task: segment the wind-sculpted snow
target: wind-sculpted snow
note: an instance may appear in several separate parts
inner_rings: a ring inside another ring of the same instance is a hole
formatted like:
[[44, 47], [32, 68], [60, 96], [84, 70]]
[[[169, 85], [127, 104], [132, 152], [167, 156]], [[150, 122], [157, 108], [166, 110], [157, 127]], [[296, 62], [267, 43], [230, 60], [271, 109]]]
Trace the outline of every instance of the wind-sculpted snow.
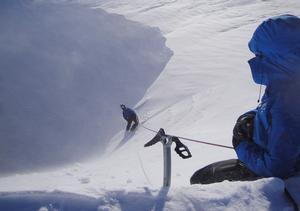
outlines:
[[109, 14], [99, 9], [95, 10], [73, 4], [68, 5], [38, 1], [5, 1], [0, 2], [0, 131], [0, 159], [1, 173], [6, 173], [21, 170], [78, 160], [91, 155], [96, 152], [100, 155], [108, 138], [118, 131], [124, 126], [119, 106], [121, 102], [132, 107], [136, 104], [163, 69], [173, 53], [165, 45], [165, 41], [158, 28], [151, 28], [135, 22], [129, 21], [119, 15]]
[[[101, 8], [109, 12], [123, 15], [127, 18], [150, 26], [159, 27], [166, 39], [168, 46], [174, 51], [174, 55], [168, 64], [135, 107], [144, 126], [154, 130], [163, 127], [168, 134], [225, 145], [231, 145], [233, 125], [240, 114], [255, 107], [259, 88], [254, 85], [247, 61], [253, 57], [247, 46], [248, 42], [257, 26], [264, 20], [270, 17], [286, 13], [300, 16], [300, 0], [278, 0], [151, 0], [32, 0], [40, 5], [50, 1], [67, 3], [74, 14], [79, 15], [72, 9], [77, 3], [94, 8]], [[129, 135], [120, 130], [111, 139], [104, 158], [70, 165], [66, 167], [37, 173], [32, 171], [28, 174], [11, 175], [0, 179], [0, 206], [10, 206], [11, 210], [19, 210], [27, 207], [28, 203], [35, 205], [35, 209], [40, 211], [53, 210], [68, 210], [66, 204], [72, 205], [72, 211], [81, 210], [83, 205], [94, 210], [189, 210], [193, 211], [204, 210], [294, 210], [285, 195], [283, 181], [275, 178], [262, 179], [250, 182], [225, 182], [209, 185], [189, 185], [189, 179], [195, 171], [213, 162], [236, 157], [234, 150], [210, 146], [182, 140], [192, 153], [192, 158], [183, 160], [172, 151], [172, 171], [171, 186], [169, 190], [161, 188], [163, 177], [162, 144], [157, 144], [147, 148], [142, 147], [156, 134], [139, 127], [135, 134]], [[122, 34], [118, 38], [123, 42], [126, 37], [126, 28], [121, 24], [112, 28]], [[86, 15], [72, 18], [80, 25]], [[120, 110], [114, 108], [112, 115], [119, 119]], [[94, 30], [94, 18], [88, 21]], [[115, 20], [121, 17], [106, 14]], [[147, 42], [153, 39], [146, 33]], [[56, 19], [57, 12], [48, 19]], [[117, 50], [112, 53], [119, 56], [119, 50]], [[86, 36], [75, 36], [79, 40]], [[126, 50], [126, 57], [132, 53]], [[87, 58], [94, 58], [93, 52]], [[99, 15], [105, 15], [101, 9]], [[46, 30], [53, 35], [53, 30]], [[6, 0], [8, 6], [12, 1]], [[162, 39], [155, 39], [161, 43]], [[85, 197], [80, 195], [87, 195], [92, 197]], [[67, 30], [73, 32], [74, 28]], [[84, 35], [80, 29], [79, 34]], [[0, 36], [4, 36], [1, 30]]]
[[203, 210], [208, 211], [239, 210], [253, 210], [254, 206], [258, 210], [270, 210], [275, 211], [288, 210], [292, 210], [292, 205], [283, 197], [284, 185], [282, 180], [274, 178], [251, 182], [239, 182], [232, 186], [229, 181], [222, 184], [204, 185], [195, 185], [191, 187], [172, 188], [150, 189], [146, 187], [142, 188], [135, 188], [129, 191], [119, 190], [111, 190], [100, 194], [100, 196], [88, 196], [57, 191], [49, 192], [36, 191], [28, 192], [20, 192], [0, 193], [0, 209], [12, 211], [29, 211], [33, 210], [42, 211], [55, 211], [53, 210], [64, 211], [120, 211], [151, 210], [156, 211], [169, 210], [184, 211], [188, 210], [193, 211], [199, 211]]

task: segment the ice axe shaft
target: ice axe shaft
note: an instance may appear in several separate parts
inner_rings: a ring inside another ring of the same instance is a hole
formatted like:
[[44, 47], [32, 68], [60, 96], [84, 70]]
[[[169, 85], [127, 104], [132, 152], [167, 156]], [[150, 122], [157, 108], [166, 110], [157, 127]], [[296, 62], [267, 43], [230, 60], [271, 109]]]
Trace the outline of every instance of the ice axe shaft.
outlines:
[[164, 170], [163, 187], [170, 187], [171, 183], [171, 150], [171, 146], [172, 142], [168, 137], [164, 140], [167, 142], [163, 143], [163, 154]]

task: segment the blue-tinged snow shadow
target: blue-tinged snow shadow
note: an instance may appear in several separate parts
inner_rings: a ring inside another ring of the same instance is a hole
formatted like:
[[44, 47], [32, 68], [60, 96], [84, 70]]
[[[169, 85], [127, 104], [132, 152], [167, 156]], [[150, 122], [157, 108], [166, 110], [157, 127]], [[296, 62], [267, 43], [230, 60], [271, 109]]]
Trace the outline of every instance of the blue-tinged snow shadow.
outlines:
[[154, 205], [154, 208], [151, 210], [158, 211], [162, 211], [164, 209], [166, 200], [167, 200], [167, 195], [169, 191], [169, 187], [162, 187], [157, 197], [156, 198]]
[[113, 151], [117, 151], [119, 149], [124, 145], [129, 142], [130, 139], [135, 135], [136, 131], [136, 130], [132, 131], [126, 131], [125, 130], [124, 135], [122, 139], [119, 143], [115, 148]]
[[4, 193], [0, 193], [0, 210], [3, 211], [100, 211], [117, 210], [128, 211], [139, 210], [148, 211], [152, 210], [157, 211], [162, 211], [164, 208], [169, 188], [162, 188], [156, 197], [151, 192], [147, 187], [144, 191], [133, 192], [117, 191], [106, 192], [106, 194], [100, 198], [96, 198], [78, 194], [57, 191], [51, 192], [31, 191]]
[[157, 195], [147, 188], [146, 188], [142, 191], [131, 192], [121, 191], [117, 191], [107, 192], [105, 196], [105, 199], [101, 199], [101, 203], [106, 202], [98, 207], [99, 210], [105, 210], [105, 208], [114, 206], [119, 208], [119, 210], [126, 211], [140, 210], [147, 211], [160, 211], [164, 210], [165, 206], [165, 204], [168, 199], [167, 195], [169, 191], [169, 188], [166, 188], [162, 187], [158, 193]]
[[61, 192], [18, 192], [14, 193], [0, 193], [0, 210], [3, 211], [97, 211], [100, 204], [99, 200], [95, 198], [77, 194]]
[[[294, 209], [294, 204], [285, 192], [285, 186], [284, 181], [278, 178], [267, 178], [269, 179], [265, 179], [265, 181], [263, 185], [261, 187], [261, 191], [266, 198], [267, 200], [271, 202], [268, 209], [273, 211], [278, 210], [282, 210], [277, 207], [283, 208], [284, 203], [286, 207], [290, 207], [286, 209], [289, 210], [300, 210], [298, 209]], [[283, 194], [278, 194], [278, 193], [282, 193]]]

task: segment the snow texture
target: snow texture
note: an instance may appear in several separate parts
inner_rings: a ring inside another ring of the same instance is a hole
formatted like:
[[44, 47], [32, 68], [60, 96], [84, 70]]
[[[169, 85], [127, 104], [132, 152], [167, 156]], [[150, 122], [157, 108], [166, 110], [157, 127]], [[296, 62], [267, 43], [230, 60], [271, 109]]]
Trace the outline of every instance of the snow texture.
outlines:
[[64, 192], [55, 191], [51, 192], [37, 192], [37, 191], [13, 193], [2, 193], [0, 196], [0, 210], [8, 210], [12, 211], [25, 210], [54, 210], [78, 211], [82, 210], [89, 211], [96, 210], [100, 211], [121, 210], [125, 211], [140, 210], [213, 210], [256, 210], [255, 207], [259, 207], [259, 210], [292, 210], [292, 206], [288, 202], [284, 195], [284, 184], [282, 180], [278, 179], [264, 179], [254, 182], [236, 182], [233, 187], [228, 181], [221, 184], [216, 184], [205, 186], [196, 185], [191, 187], [173, 188], [162, 188], [159, 190], [152, 190], [146, 187], [135, 190], [128, 191], [124, 190], [107, 191], [104, 195], [97, 198], [93, 197]]
[[[233, 150], [185, 142], [193, 155], [192, 159], [183, 160], [172, 151], [172, 178], [170, 190], [162, 188], [162, 147], [160, 143], [148, 148], [142, 146], [155, 135], [140, 126], [134, 134], [125, 134], [121, 127], [125, 127], [118, 105], [124, 103], [135, 108], [142, 124], [154, 130], [164, 127], [166, 133], [230, 146], [233, 124], [240, 114], [256, 106], [259, 88], [253, 83], [247, 61], [253, 56], [248, 49], [247, 44], [257, 26], [268, 17], [286, 13], [300, 16], [300, 2], [296, 0], [285, 1], [279, 0], [266, 1], [260, 0], [188, 0], [184, 1], [172, 0], [34, 0], [12, 5], [11, 1], [1, 1], [0, 26], [10, 33], [0, 33], [1, 53], [1, 99], [14, 99], [9, 106], [4, 107], [6, 100], [1, 100], [1, 128], [6, 127], [0, 134], [14, 134], [8, 132], [17, 126], [25, 126], [24, 131], [29, 135], [46, 131], [46, 139], [28, 143], [1, 140], [1, 166], [25, 166], [47, 153], [60, 160], [59, 154], [53, 148], [71, 147], [72, 153], [66, 153], [66, 158], [80, 155], [72, 146], [88, 148], [81, 153], [99, 150], [94, 144], [98, 141], [102, 144], [104, 139], [95, 124], [108, 125], [105, 133], [110, 140], [101, 159], [86, 161], [79, 159], [65, 167], [37, 172], [31, 169], [27, 174], [13, 174], [0, 178], [0, 210], [180, 210], [293, 210], [293, 206], [284, 194], [284, 182], [276, 178], [261, 179], [253, 182], [225, 182], [209, 185], [189, 185], [189, 178], [198, 169], [212, 162], [236, 157]], [[70, 119], [45, 126], [38, 121], [38, 130], [29, 126], [35, 125], [26, 117], [40, 119], [44, 112], [34, 105], [36, 95], [48, 110], [45, 116], [52, 117], [52, 107], [56, 111], [59, 105], [68, 105], [62, 110], [81, 117], [76, 120]], [[10, 61], [20, 71], [8, 73], [9, 78], [4, 78], [2, 65]], [[104, 68], [114, 66], [127, 70], [112, 72], [97, 72], [98, 60]], [[72, 138], [52, 132], [51, 126], [68, 129]], [[100, 92], [102, 85], [118, 76], [116, 83], [107, 83], [106, 92]], [[49, 41], [61, 47], [60, 51], [55, 51], [45, 43]], [[3, 119], [8, 117], [14, 125], [3, 126]], [[50, 159], [40, 159], [41, 163], [47, 167], [51, 164]], [[37, 40], [39, 45], [27, 42], [28, 38]], [[51, 101], [43, 97], [48, 88]], [[25, 153], [32, 158], [27, 160], [19, 154]], [[135, 46], [133, 50], [125, 44], [129, 42]], [[130, 68], [133, 64], [139, 64], [138, 69]], [[15, 151], [15, 159], [7, 154]], [[65, 101], [70, 95], [74, 97], [72, 101]], [[81, 68], [76, 66], [78, 61], [83, 62]], [[27, 110], [36, 113], [25, 116]], [[170, 60], [171, 52], [164, 44], [175, 53]], [[107, 97], [110, 104], [102, 104]], [[18, 98], [13, 98], [9, 93], [15, 93]], [[38, 63], [41, 58], [47, 65]], [[115, 121], [113, 128], [108, 120]], [[101, 49], [96, 42], [103, 42]], [[75, 44], [75, 56], [71, 53]], [[21, 48], [27, 54], [19, 54]], [[146, 85], [140, 78], [147, 79]], [[33, 94], [30, 102], [25, 101]], [[22, 89], [27, 84], [30, 89]], [[55, 91], [62, 93], [56, 97]], [[132, 58], [132, 52], [138, 52]], [[116, 57], [122, 63], [115, 62]], [[64, 68], [57, 68], [60, 63]], [[102, 34], [104, 28], [106, 36]]]

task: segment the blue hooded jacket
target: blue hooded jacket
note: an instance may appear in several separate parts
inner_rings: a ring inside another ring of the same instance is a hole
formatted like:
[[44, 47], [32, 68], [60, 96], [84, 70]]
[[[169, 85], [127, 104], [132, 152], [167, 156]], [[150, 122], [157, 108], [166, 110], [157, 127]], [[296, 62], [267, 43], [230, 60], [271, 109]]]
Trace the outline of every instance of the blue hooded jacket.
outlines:
[[266, 86], [266, 90], [261, 103], [256, 110], [256, 115], [254, 121], [253, 142], [242, 141], [235, 150], [239, 159], [250, 169], [259, 175], [267, 177], [273, 176], [283, 178], [291, 176], [300, 170], [300, 18], [290, 15], [284, 15], [272, 18], [265, 21], [258, 27], [249, 43], [249, 49], [257, 56], [248, 61], [252, 72], [252, 76], [255, 82]]
[[123, 115], [124, 119], [126, 119], [128, 121], [132, 121], [136, 119], [137, 117], [135, 112], [131, 109], [126, 107], [123, 111]]

